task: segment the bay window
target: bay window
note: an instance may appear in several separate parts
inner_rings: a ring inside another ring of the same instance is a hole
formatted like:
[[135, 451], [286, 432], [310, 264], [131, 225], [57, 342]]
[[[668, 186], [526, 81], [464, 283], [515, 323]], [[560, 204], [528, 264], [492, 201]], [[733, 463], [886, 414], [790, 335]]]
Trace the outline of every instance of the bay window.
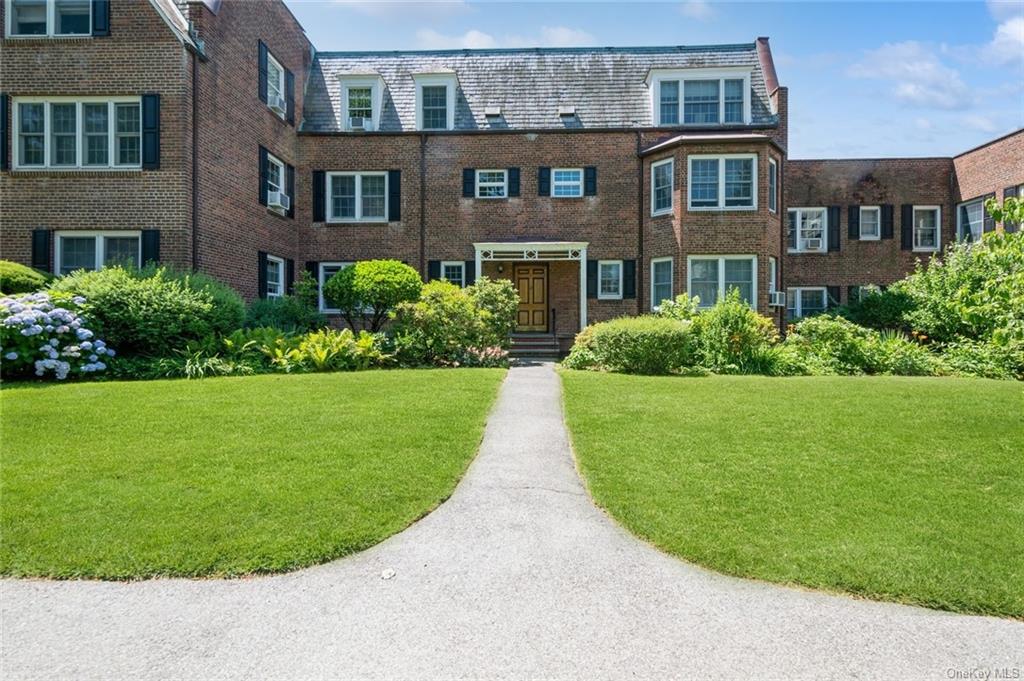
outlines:
[[673, 207], [674, 162], [673, 158], [651, 164], [651, 216], [672, 213]]
[[757, 261], [755, 256], [746, 255], [717, 256], [689, 256], [687, 260], [688, 294], [699, 298], [698, 307], [703, 308], [712, 307], [731, 290], [737, 289], [742, 300], [752, 307], [756, 305], [756, 283]]
[[769, 211], [773, 213], [777, 212], [778, 192], [778, 169], [776, 159], [769, 159], [768, 188], [768, 205]]
[[756, 208], [756, 197], [755, 180], [757, 173], [757, 158], [755, 154], [731, 154], [717, 156], [695, 155], [689, 156], [689, 189], [688, 194], [689, 210], [752, 210]]
[[57, 274], [65, 275], [80, 269], [95, 270], [105, 266], [120, 265], [138, 268], [141, 264], [141, 233], [137, 231], [96, 232], [92, 231], [67, 231], [55, 233], [55, 269]]
[[793, 208], [788, 210], [788, 251], [792, 253], [819, 252], [827, 252], [827, 212], [824, 207], [817, 208]]
[[329, 196], [327, 222], [387, 222], [387, 172], [333, 172], [328, 174]]
[[101, 100], [90, 98], [79, 99], [61, 97], [49, 99], [16, 98], [13, 107], [16, 138], [15, 169], [47, 168], [68, 169], [75, 168], [141, 168], [141, 101], [136, 96]]

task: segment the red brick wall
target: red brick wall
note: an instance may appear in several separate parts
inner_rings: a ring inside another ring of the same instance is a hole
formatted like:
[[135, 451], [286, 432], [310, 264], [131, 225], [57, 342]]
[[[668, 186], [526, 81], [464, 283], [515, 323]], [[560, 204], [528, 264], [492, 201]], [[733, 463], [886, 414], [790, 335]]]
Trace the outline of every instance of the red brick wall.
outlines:
[[[215, 16], [203, 5], [195, 3], [190, 9], [199, 34], [205, 41], [208, 60], [199, 64], [199, 268], [235, 286], [248, 300], [257, 297], [258, 251], [295, 260], [296, 273], [303, 271], [308, 233], [308, 174], [302, 168], [295, 128], [302, 121], [302, 95], [310, 61], [309, 45], [300, 26], [280, 0], [224, 0]], [[271, 212], [259, 202], [259, 144], [285, 163], [295, 166], [296, 195], [306, 196], [296, 208], [295, 220]], [[289, 125], [259, 99], [258, 74], [258, 42], [262, 40], [276, 60], [295, 75], [295, 126]]]
[[1024, 184], [1024, 129], [993, 141], [983, 146], [954, 157], [953, 162], [957, 182], [956, 201], [970, 200], [994, 192], [1000, 202], [1004, 197], [1004, 188]]
[[[846, 303], [848, 286], [887, 285], [911, 273], [917, 262], [926, 260], [930, 255], [901, 250], [901, 204], [941, 205], [941, 248], [953, 241], [955, 224], [952, 208], [952, 160], [947, 158], [910, 159], [820, 160], [790, 160], [787, 165], [785, 196], [787, 208], [840, 206], [840, 251], [821, 254], [788, 254], [784, 256], [784, 286], [840, 286], [841, 301]], [[848, 205], [894, 205], [894, 233], [893, 238], [874, 241], [849, 240], [848, 235]]]
[[[111, 4], [111, 36], [99, 38], [50, 39], [42, 38], [0, 39], [0, 90], [11, 96], [138, 95], [158, 92], [161, 96], [161, 169], [154, 171], [120, 170], [87, 171], [17, 171], [0, 173], [0, 257], [27, 263], [31, 262], [31, 229], [74, 230], [161, 230], [161, 255], [164, 260], [183, 267], [190, 265], [191, 107], [190, 56], [147, 0], [121, 0]], [[0, 3], [0, 25], [6, 5]], [[11, 146], [13, 155], [17, 142], [12, 135]]]

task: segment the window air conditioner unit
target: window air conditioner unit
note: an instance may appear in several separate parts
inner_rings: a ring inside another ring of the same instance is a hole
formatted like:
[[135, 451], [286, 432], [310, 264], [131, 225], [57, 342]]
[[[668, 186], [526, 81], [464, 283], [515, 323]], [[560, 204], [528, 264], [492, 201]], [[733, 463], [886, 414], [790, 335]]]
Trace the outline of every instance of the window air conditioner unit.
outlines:
[[769, 294], [769, 305], [773, 307], [786, 307], [786, 291], [771, 291]]
[[810, 238], [804, 240], [804, 246], [805, 250], [813, 251], [817, 251], [822, 250], [823, 243], [821, 238]]
[[284, 115], [287, 111], [287, 103], [284, 97], [280, 95], [270, 95], [269, 107], [280, 114]]
[[268, 193], [268, 207], [274, 209], [284, 211], [288, 211], [290, 208], [290, 197], [282, 192], [272, 191]]
[[372, 118], [357, 116], [349, 117], [349, 126], [350, 130], [372, 131]]

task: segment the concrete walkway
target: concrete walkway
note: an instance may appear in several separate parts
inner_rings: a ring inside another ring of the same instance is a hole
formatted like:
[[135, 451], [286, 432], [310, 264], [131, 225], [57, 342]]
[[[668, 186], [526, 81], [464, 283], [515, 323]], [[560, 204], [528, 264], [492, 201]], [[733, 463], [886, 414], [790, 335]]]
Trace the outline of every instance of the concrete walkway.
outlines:
[[808, 678], [967, 678], [953, 673], [1024, 667], [1024, 623], [956, 615], [797, 590], [721, 576], [668, 557], [633, 538], [592, 505], [577, 477], [562, 420], [559, 380], [550, 365], [512, 369], [489, 422], [479, 456], [451, 499], [420, 523], [363, 554], [288, 575], [235, 581], [162, 580], [136, 583], [9, 581], [2, 582], [2, 678], [411, 678]]

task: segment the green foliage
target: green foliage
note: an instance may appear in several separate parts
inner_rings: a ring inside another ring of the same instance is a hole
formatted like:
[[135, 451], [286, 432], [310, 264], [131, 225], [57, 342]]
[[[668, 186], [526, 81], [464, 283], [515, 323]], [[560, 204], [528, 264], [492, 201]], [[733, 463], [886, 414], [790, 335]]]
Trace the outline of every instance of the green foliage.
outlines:
[[926, 347], [912, 340], [903, 333], [898, 331], [886, 330], [873, 339], [871, 350], [871, 365], [867, 368], [873, 373], [906, 376], [927, 376], [934, 375], [942, 369], [934, 354]]
[[310, 272], [303, 270], [294, 283], [293, 288], [293, 295], [296, 298], [314, 311], [318, 311], [319, 307], [319, 285], [317, 280]]
[[389, 312], [401, 303], [416, 300], [423, 285], [415, 269], [396, 260], [371, 260], [358, 262], [341, 270], [324, 284], [324, 297], [331, 306], [340, 310], [343, 317], [351, 328], [357, 328], [356, 320], [361, 320], [364, 327], [373, 332], [379, 331]]
[[574, 349], [577, 354], [569, 364], [584, 364], [591, 354], [596, 366], [612, 371], [640, 374], [667, 374], [694, 365], [694, 346], [689, 322], [649, 315], [637, 317], [622, 317], [594, 325], [586, 335], [582, 333], [577, 337], [578, 349]]
[[823, 314], [807, 318], [797, 323], [786, 339], [785, 344], [795, 349], [805, 360], [812, 373], [821, 374], [860, 374], [873, 365], [873, 347], [876, 335], [872, 330], [867, 329], [839, 316]]
[[213, 277], [204, 273], [185, 270], [178, 270], [169, 266], [159, 266], [151, 264], [138, 271], [137, 276], [144, 278], [154, 277], [160, 274], [168, 279], [181, 282], [186, 288], [209, 296], [212, 305], [211, 328], [214, 334], [225, 334], [230, 333], [241, 326], [245, 315], [245, 308], [243, 300], [236, 290]]
[[482, 347], [492, 347], [507, 348], [510, 341], [510, 335], [515, 326], [519, 302], [519, 297], [511, 280], [504, 279], [494, 280], [480, 276], [473, 285], [467, 288], [467, 292], [472, 300], [480, 318], [481, 329], [478, 344]]
[[346, 371], [367, 369], [382, 362], [384, 354], [381, 350], [381, 336], [362, 331], [357, 336], [350, 330], [321, 329], [307, 334], [301, 337], [295, 350], [297, 361], [310, 371]]
[[715, 306], [698, 314], [694, 320], [694, 332], [696, 337], [698, 358], [701, 365], [714, 372], [732, 374], [757, 373], [758, 368], [764, 366], [766, 349], [777, 341], [778, 335], [772, 320], [759, 314], [743, 301], [737, 289], [732, 289], [725, 297], [717, 302]]
[[501, 349], [507, 342], [507, 332], [502, 336], [497, 335], [501, 329], [511, 328], [513, 322], [509, 293], [515, 293], [497, 283], [463, 289], [444, 280], [434, 280], [423, 286], [418, 301], [400, 303], [393, 312], [393, 337], [399, 363], [408, 366], [428, 365], [447, 366], [494, 366], [504, 364], [507, 354]]
[[944, 346], [941, 357], [946, 370], [954, 375], [1007, 380], [1024, 380], [1024, 343], [1017, 341], [1000, 344], [989, 341], [962, 340]]
[[988, 199], [985, 203], [985, 210], [996, 222], [1021, 224], [1024, 223], [1024, 199], [1013, 197], [1006, 197], [1001, 205], [993, 198]]
[[876, 291], [866, 294], [859, 300], [840, 310], [840, 314], [859, 325], [881, 330], [886, 329], [909, 330], [908, 323], [904, 317], [915, 307], [913, 300], [907, 291], [900, 287], [896, 287], [880, 291]]
[[257, 299], [251, 303], [247, 311], [245, 322], [245, 326], [249, 328], [272, 327], [291, 332], [305, 332], [321, 328], [327, 324], [326, 317], [320, 313], [315, 305], [309, 305], [306, 297], [298, 295], [286, 295], [275, 298]]
[[118, 266], [91, 272], [80, 270], [55, 281], [51, 287], [52, 291], [76, 294], [85, 297], [82, 310], [92, 322], [94, 331], [123, 354], [169, 356], [175, 350], [184, 348], [188, 342], [198, 340], [238, 326], [242, 308], [240, 298], [238, 309], [230, 305], [227, 310], [215, 304], [214, 294], [203, 288], [193, 280], [170, 276], [162, 269], [157, 269], [148, 277]]
[[673, 300], [665, 300], [661, 302], [657, 315], [680, 320], [691, 320], [695, 318], [698, 313], [699, 297], [691, 297], [686, 294], [680, 294]]
[[0, 260], [0, 292], [7, 294], [31, 293], [40, 290], [53, 278], [48, 274], [12, 261]]

